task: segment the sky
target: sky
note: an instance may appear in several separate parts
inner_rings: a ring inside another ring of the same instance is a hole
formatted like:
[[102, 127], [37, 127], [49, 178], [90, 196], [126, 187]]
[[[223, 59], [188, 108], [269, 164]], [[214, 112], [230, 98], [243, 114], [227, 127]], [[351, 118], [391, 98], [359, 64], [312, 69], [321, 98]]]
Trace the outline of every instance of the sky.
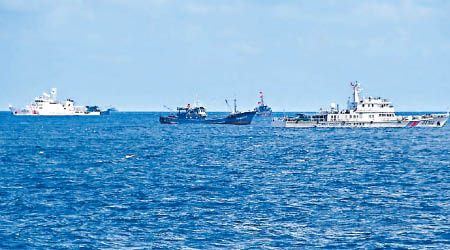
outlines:
[[351, 93], [350, 82], [358, 80], [364, 88], [362, 95], [387, 98], [392, 100], [398, 111], [446, 111], [450, 105], [450, 1], [440, 0], [416, 1], [396, 0], [392, 1], [326, 0], [319, 1], [221, 0], [43, 0], [0, 0], [0, 110], [7, 110], [8, 103], [20, 108], [32, 102], [34, 97], [55, 87], [60, 98], [70, 98], [83, 105], [113, 106], [122, 111], [164, 111], [164, 105], [173, 108], [197, 101], [211, 111], [227, 111], [225, 99], [238, 99], [238, 110], [252, 110], [258, 102], [259, 91], [263, 91], [266, 103], [276, 111], [316, 111], [334, 102], [344, 107]]

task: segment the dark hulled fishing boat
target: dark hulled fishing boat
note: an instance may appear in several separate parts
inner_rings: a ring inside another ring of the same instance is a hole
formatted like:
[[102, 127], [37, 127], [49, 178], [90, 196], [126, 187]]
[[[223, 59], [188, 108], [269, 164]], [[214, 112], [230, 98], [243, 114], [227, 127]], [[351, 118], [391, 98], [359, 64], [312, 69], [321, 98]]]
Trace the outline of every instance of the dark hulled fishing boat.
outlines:
[[225, 124], [242, 125], [246, 125], [250, 124], [253, 118], [257, 111], [237, 112], [235, 107], [235, 111], [223, 118], [215, 118], [211, 119], [207, 118], [207, 114], [204, 107], [195, 107], [191, 108], [189, 103], [186, 108], [177, 107], [177, 113], [167, 116], [161, 116], [159, 120], [161, 124], [178, 124], [191, 123], [214, 124]]
[[101, 115], [111, 115], [113, 113], [119, 112], [118, 111], [116, 108], [112, 107], [111, 108], [107, 108], [106, 110], [101, 111]]

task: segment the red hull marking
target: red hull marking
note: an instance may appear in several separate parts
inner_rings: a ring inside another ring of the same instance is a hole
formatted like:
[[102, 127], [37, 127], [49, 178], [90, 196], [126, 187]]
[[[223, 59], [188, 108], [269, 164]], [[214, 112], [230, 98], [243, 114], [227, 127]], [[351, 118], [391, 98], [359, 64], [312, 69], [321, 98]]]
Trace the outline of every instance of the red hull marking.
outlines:
[[411, 123], [413, 124], [410, 125], [410, 127], [414, 127], [418, 125], [419, 123], [419, 121], [415, 121]]

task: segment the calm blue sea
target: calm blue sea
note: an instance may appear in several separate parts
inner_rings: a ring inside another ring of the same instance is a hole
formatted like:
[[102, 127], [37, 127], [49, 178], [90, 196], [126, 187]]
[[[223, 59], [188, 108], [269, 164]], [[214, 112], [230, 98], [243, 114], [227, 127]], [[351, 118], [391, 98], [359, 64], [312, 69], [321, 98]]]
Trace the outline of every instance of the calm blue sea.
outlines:
[[440, 129], [409, 128], [405, 129], [286, 129], [270, 127], [270, 119], [256, 118], [251, 126], [213, 125], [159, 125], [158, 120], [159, 113], [120, 113], [102, 117], [15, 117], [3, 111], [0, 115], [0, 249], [275, 249], [450, 249], [450, 125]]

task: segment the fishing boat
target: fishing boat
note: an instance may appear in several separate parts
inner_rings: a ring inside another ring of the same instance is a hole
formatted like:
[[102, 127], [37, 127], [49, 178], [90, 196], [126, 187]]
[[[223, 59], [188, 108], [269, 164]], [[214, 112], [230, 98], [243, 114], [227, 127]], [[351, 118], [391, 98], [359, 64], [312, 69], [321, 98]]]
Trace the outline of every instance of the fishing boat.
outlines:
[[263, 96], [263, 92], [261, 91], [259, 92], [260, 96], [260, 102], [259, 100], [258, 105], [254, 110], [256, 111], [256, 115], [259, 116], [265, 116], [265, 117], [273, 115], [272, 114], [272, 110], [269, 106], [265, 105]]
[[107, 110], [102, 110], [101, 113], [101, 115], [111, 115], [113, 113], [119, 112], [118, 111], [116, 108], [112, 107], [110, 108], [105, 109]]
[[311, 115], [301, 113], [294, 117], [287, 117], [277, 118], [272, 120], [272, 126], [277, 127], [297, 127], [301, 128], [322, 127], [358, 127], [363, 128], [367, 127], [390, 128], [421, 127], [443, 127], [449, 119], [449, 113], [445, 114], [444, 113], [417, 115], [412, 115], [402, 116], [396, 115], [392, 102], [386, 99], [369, 97], [360, 98], [359, 95], [362, 90], [359, 83], [350, 83], [353, 90], [353, 94], [347, 105], [347, 109], [340, 110], [338, 105], [332, 103], [329, 110], [321, 110], [319, 113]]
[[239, 112], [236, 108], [236, 100], [234, 100], [234, 110], [230, 114], [225, 117], [219, 118], [208, 118], [208, 116], [205, 108], [201, 106], [191, 107], [190, 103], [185, 107], [178, 107], [176, 113], [168, 116], [161, 116], [159, 119], [161, 124], [180, 124], [189, 123], [212, 124], [225, 124], [242, 125], [246, 125], [251, 124], [252, 120], [256, 113], [256, 111]]
[[33, 103], [21, 109], [17, 109], [9, 105], [10, 110], [13, 115], [22, 116], [97, 116], [101, 114], [100, 109], [96, 106], [76, 106], [74, 101], [70, 99], [66, 99], [65, 101], [61, 102], [57, 101], [56, 97], [57, 95], [57, 90], [58, 89], [54, 88], [51, 90], [51, 94], [44, 92], [42, 96], [36, 97]]

